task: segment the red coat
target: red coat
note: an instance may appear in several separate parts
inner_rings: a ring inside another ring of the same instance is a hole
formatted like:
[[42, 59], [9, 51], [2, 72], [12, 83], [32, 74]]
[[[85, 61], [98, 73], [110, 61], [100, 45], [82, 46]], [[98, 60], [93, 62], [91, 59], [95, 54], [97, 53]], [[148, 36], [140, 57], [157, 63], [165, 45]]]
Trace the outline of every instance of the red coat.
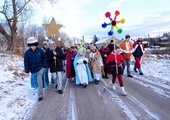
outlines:
[[[68, 50], [66, 53], [66, 76], [67, 78], [71, 78], [71, 63], [72, 51]], [[78, 51], [73, 51], [73, 55], [74, 53], [76, 56], [77, 52]]]
[[123, 56], [121, 54], [117, 54], [116, 57], [115, 57], [115, 53], [112, 52], [108, 57], [106, 61], [106, 64], [110, 64], [108, 63], [111, 62], [115, 61], [115, 58], [117, 59], [117, 64], [120, 65], [124, 60]]
[[[108, 57], [106, 61], [106, 64], [108, 64], [108, 73], [113, 74], [123, 74], [123, 71], [121, 63], [123, 63], [124, 59], [122, 55], [121, 54], [117, 54], [115, 58], [115, 53], [112, 52]], [[116, 64], [115, 59], [117, 59], [117, 65]], [[117, 66], [118, 64], [118, 67], [115, 66]]]

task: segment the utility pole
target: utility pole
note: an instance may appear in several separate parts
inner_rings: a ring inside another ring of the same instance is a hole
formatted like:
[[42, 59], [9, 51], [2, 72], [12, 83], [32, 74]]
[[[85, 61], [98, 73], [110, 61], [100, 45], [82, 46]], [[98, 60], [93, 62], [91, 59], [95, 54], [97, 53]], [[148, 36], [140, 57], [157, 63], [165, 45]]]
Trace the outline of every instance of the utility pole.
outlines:
[[153, 45], [152, 44], [151, 40], [150, 39], [150, 35], [148, 33], [148, 40], [150, 44], [149, 46]]

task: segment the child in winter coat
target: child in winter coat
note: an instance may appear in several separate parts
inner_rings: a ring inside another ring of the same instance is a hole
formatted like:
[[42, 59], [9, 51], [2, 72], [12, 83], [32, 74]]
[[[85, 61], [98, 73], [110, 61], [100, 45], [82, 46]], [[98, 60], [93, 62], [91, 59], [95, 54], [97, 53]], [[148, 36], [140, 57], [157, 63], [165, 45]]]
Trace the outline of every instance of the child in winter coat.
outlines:
[[[144, 51], [145, 53], [144, 48], [144, 44], [142, 42], [142, 38], [138, 38], [137, 40], [133, 45], [133, 54], [135, 61], [134, 71], [136, 72], [140, 71], [139, 72], [139, 75], [143, 75], [143, 73], [141, 67], [141, 56], [142, 58]], [[138, 71], [137, 70], [138, 68]]]
[[43, 87], [47, 87], [48, 83], [47, 85], [46, 81], [43, 81], [43, 74], [44, 70], [47, 66], [47, 58], [45, 53], [41, 48], [37, 47], [38, 45], [38, 40], [34, 37], [30, 37], [27, 39], [27, 43], [30, 48], [25, 52], [24, 57], [24, 68], [27, 75], [29, 76], [29, 73], [31, 73], [31, 87], [36, 88], [38, 88], [38, 101], [42, 101], [43, 99]]
[[109, 72], [112, 76], [112, 81], [113, 87], [112, 85], [113, 90], [116, 90], [115, 83], [116, 79], [116, 75], [118, 77], [120, 88], [121, 86], [121, 94], [125, 96], [127, 95], [126, 91], [124, 90], [124, 86], [122, 78], [123, 71], [123, 67], [122, 65], [124, 61], [124, 59], [122, 55], [120, 53], [121, 51], [119, 47], [116, 47], [115, 53], [112, 51], [110, 55], [108, 57], [106, 61], [106, 63], [108, 66], [108, 74]]

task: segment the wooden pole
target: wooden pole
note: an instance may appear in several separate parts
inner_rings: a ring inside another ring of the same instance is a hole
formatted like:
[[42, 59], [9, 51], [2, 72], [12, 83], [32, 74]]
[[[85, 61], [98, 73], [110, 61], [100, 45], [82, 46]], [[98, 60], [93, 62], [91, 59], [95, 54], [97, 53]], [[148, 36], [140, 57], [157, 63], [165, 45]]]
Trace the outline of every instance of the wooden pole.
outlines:
[[117, 62], [116, 49], [116, 40], [113, 34], [112, 38], [114, 41], [114, 50], [115, 56], [116, 68], [116, 74], [118, 74], [118, 66]]

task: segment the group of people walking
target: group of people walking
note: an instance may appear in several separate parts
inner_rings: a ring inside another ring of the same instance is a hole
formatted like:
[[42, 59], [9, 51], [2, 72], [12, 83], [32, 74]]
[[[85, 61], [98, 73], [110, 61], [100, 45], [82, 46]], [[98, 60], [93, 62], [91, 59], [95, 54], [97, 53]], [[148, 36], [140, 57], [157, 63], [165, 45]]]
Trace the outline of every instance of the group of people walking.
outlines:
[[63, 73], [66, 72], [66, 78], [71, 81], [75, 81], [76, 84], [81, 84], [85, 88], [87, 87], [88, 83], [93, 81], [97, 86], [102, 78], [108, 79], [109, 78], [108, 74], [111, 74], [112, 78], [112, 90], [116, 90], [115, 82], [117, 76], [119, 81], [120, 89], [120, 93], [125, 96], [127, 94], [124, 88], [123, 79], [122, 81], [122, 76], [124, 72], [125, 66], [127, 66], [127, 77], [133, 77], [130, 72], [130, 58], [133, 53], [135, 60], [134, 72], [139, 72], [140, 75], [143, 75], [140, 63], [141, 63], [141, 58], [144, 52], [144, 47], [142, 43], [142, 39], [140, 38], [133, 43], [130, 38], [130, 35], [126, 35], [124, 40], [120, 44], [120, 46], [117, 46], [114, 44], [114, 40], [111, 40], [110, 43], [104, 42], [102, 47], [99, 50], [94, 44], [89, 44], [88, 48], [86, 48], [82, 45], [76, 47], [74, 44], [70, 44], [69, 48], [65, 49], [61, 47], [55, 45], [54, 41], [50, 40], [47, 42], [43, 42], [43, 48], [38, 48], [38, 40], [34, 37], [30, 37], [27, 39], [27, 43], [30, 48], [25, 52], [24, 59], [24, 66], [26, 74], [29, 75], [31, 72], [31, 87], [38, 88], [38, 101], [43, 100], [43, 89], [49, 85], [48, 70], [51, 74], [51, 82], [56, 84], [55, 88], [56, 88], [59, 94], [63, 93], [62, 89]]

